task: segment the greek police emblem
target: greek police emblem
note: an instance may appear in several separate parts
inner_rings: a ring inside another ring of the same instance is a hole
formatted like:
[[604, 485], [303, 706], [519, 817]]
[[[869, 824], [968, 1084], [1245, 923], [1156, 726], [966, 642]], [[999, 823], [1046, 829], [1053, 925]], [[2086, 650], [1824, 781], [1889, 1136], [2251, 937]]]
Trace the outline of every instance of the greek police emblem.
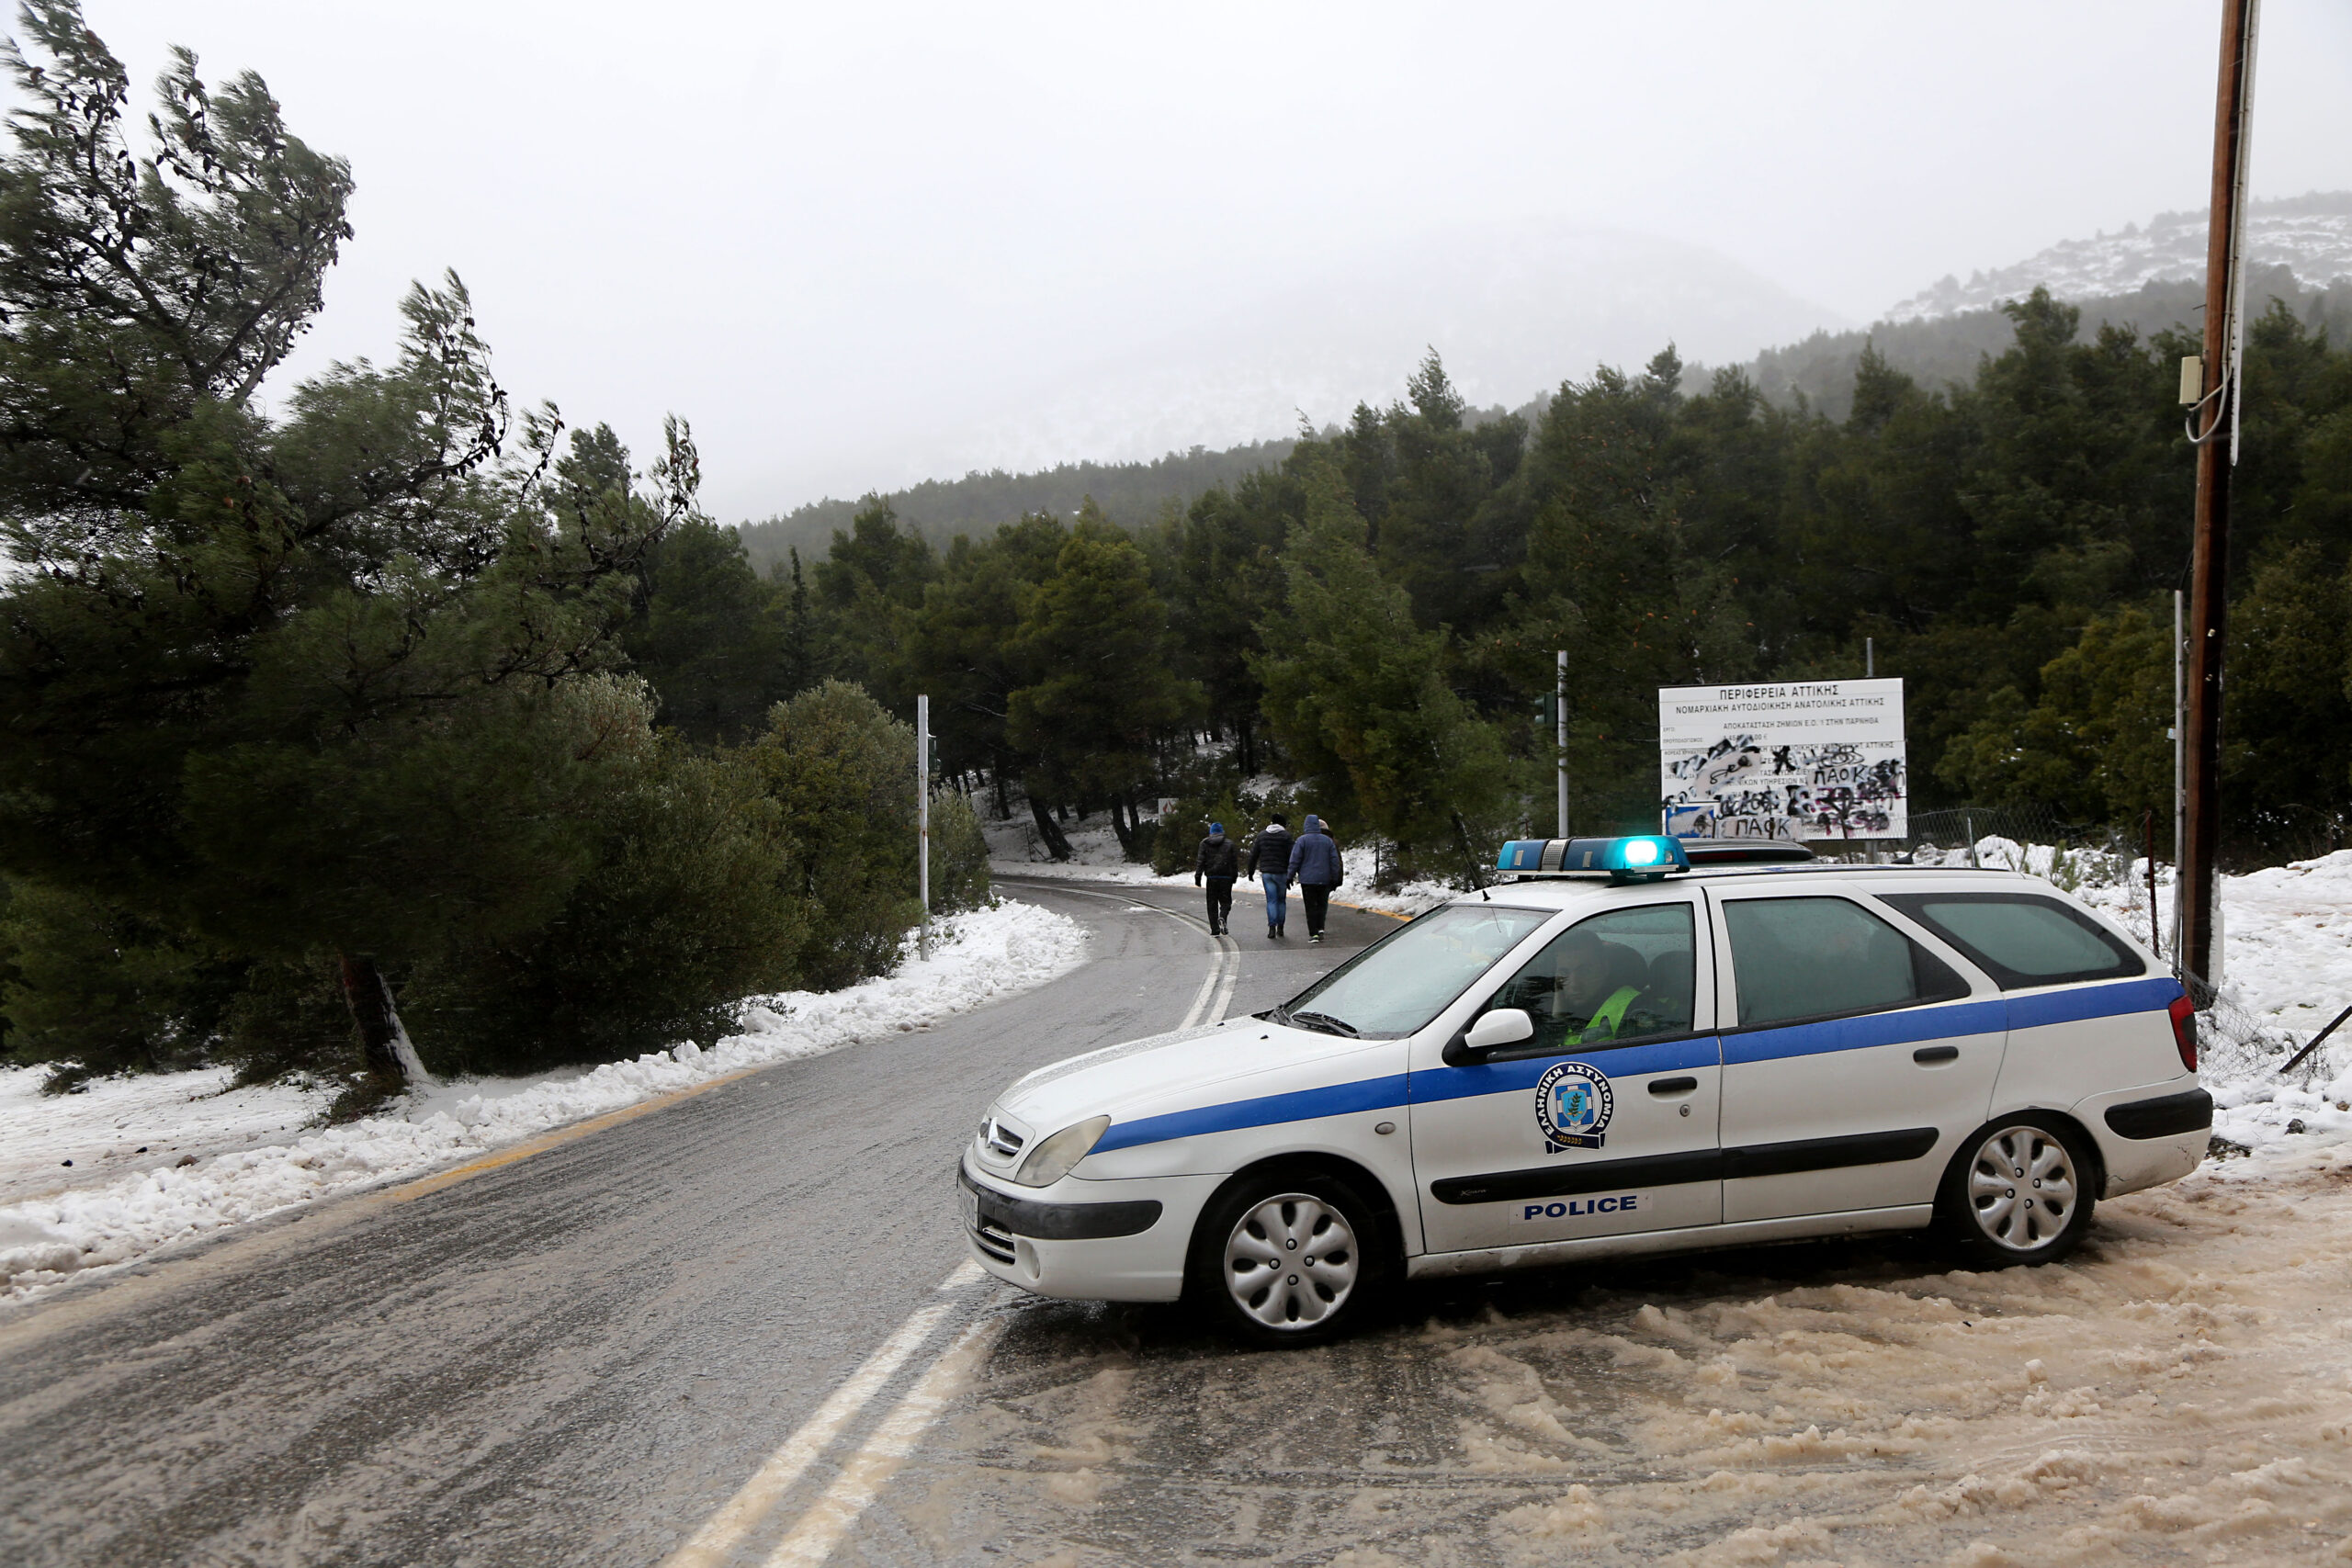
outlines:
[[1543, 1075], [1536, 1089], [1536, 1119], [1547, 1143], [1547, 1153], [1570, 1148], [1599, 1148], [1604, 1146], [1606, 1128], [1613, 1112], [1613, 1095], [1607, 1077], [1599, 1070], [1582, 1062], [1556, 1063]]

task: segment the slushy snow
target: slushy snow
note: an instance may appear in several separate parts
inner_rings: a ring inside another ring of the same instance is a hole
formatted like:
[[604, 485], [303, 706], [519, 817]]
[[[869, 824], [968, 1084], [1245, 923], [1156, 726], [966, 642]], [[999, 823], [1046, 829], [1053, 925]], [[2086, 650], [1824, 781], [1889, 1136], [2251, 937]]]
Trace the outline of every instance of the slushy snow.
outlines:
[[1034, 906], [1007, 901], [937, 922], [931, 958], [907, 955], [894, 974], [832, 993], [795, 992], [753, 998], [742, 1010], [740, 1032], [704, 1051], [691, 1043], [626, 1062], [523, 1078], [461, 1081], [410, 1093], [390, 1111], [336, 1127], [306, 1126], [327, 1104], [326, 1092], [294, 1084], [226, 1090], [226, 1071], [209, 1070], [101, 1081], [77, 1096], [40, 1097], [39, 1068], [0, 1069], [0, 1293], [18, 1297], [97, 1268], [124, 1263], [179, 1240], [362, 1188], [414, 1177], [566, 1124], [748, 1067], [808, 1057], [887, 1033], [911, 1031], [1055, 978], [1082, 962], [1087, 936], [1077, 921]]

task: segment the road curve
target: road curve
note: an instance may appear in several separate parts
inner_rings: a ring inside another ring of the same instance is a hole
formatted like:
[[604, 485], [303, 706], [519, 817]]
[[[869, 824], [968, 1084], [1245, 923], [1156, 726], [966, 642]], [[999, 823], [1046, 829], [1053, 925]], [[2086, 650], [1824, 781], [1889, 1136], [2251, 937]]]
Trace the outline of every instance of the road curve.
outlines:
[[[1055, 983], [939, 1025], [770, 1069], [407, 1202], [367, 1195], [171, 1252], [0, 1315], [0, 1553], [15, 1564], [659, 1562], [690, 1540], [911, 1314], [943, 1302], [938, 1287], [964, 1258], [946, 1176], [980, 1106], [1013, 1076], [1070, 1054], [1169, 1028], [1222, 998], [1235, 1013], [1266, 1007], [1391, 926], [1385, 919], [1335, 908], [1328, 946], [1243, 937], [1213, 943], [1192, 899], [1166, 891], [1006, 880], [1005, 892], [1069, 912], [1094, 934], [1089, 963]], [[951, 1299], [956, 1317], [1018, 1310], [1019, 1294], [989, 1283]]]

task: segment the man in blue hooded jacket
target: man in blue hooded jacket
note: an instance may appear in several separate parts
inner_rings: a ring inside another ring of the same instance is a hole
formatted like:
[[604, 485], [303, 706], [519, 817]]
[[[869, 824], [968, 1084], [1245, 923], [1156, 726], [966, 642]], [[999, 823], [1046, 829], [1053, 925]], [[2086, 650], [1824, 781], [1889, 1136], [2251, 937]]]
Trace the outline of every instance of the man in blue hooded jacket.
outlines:
[[1330, 893], [1343, 881], [1343, 867], [1340, 854], [1319, 818], [1310, 814], [1305, 820], [1305, 829], [1292, 845], [1289, 865], [1290, 877], [1298, 885], [1306, 906], [1310, 944], [1322, 942]]

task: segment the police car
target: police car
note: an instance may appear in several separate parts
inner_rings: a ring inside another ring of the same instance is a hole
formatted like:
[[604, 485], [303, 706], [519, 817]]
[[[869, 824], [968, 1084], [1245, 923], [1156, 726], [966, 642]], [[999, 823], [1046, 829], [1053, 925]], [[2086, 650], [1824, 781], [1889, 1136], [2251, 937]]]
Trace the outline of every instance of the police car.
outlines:
[[2212, 1100], [2198, 1087], [2193, 1015], [2180, 985], [2126, 934], [2041, 879], [1999, 871], [1789, 863], [1804, 851], [1635, 838], [1512, 841], [1498, 859], [1498, 882], [1422, 914], [1269, 1012], [1114, 1046], [1030, 1073], [990, 1105], [959, 1167], [964, 1218], [977, 1260], [997, 1277], [1046, 1296], [1136, 1302], [1194, 1297], [1245, 1339], [1295, 1345], [1340, 1332], [1394, 1280], [1581, 1263], [1625, 1255], [1938, 1225], [1973, 1267], [2049, 1263], [2081, 1241], [2098, 1201], [2177, 1179], [2197, 1167], [2208, 1142]]

